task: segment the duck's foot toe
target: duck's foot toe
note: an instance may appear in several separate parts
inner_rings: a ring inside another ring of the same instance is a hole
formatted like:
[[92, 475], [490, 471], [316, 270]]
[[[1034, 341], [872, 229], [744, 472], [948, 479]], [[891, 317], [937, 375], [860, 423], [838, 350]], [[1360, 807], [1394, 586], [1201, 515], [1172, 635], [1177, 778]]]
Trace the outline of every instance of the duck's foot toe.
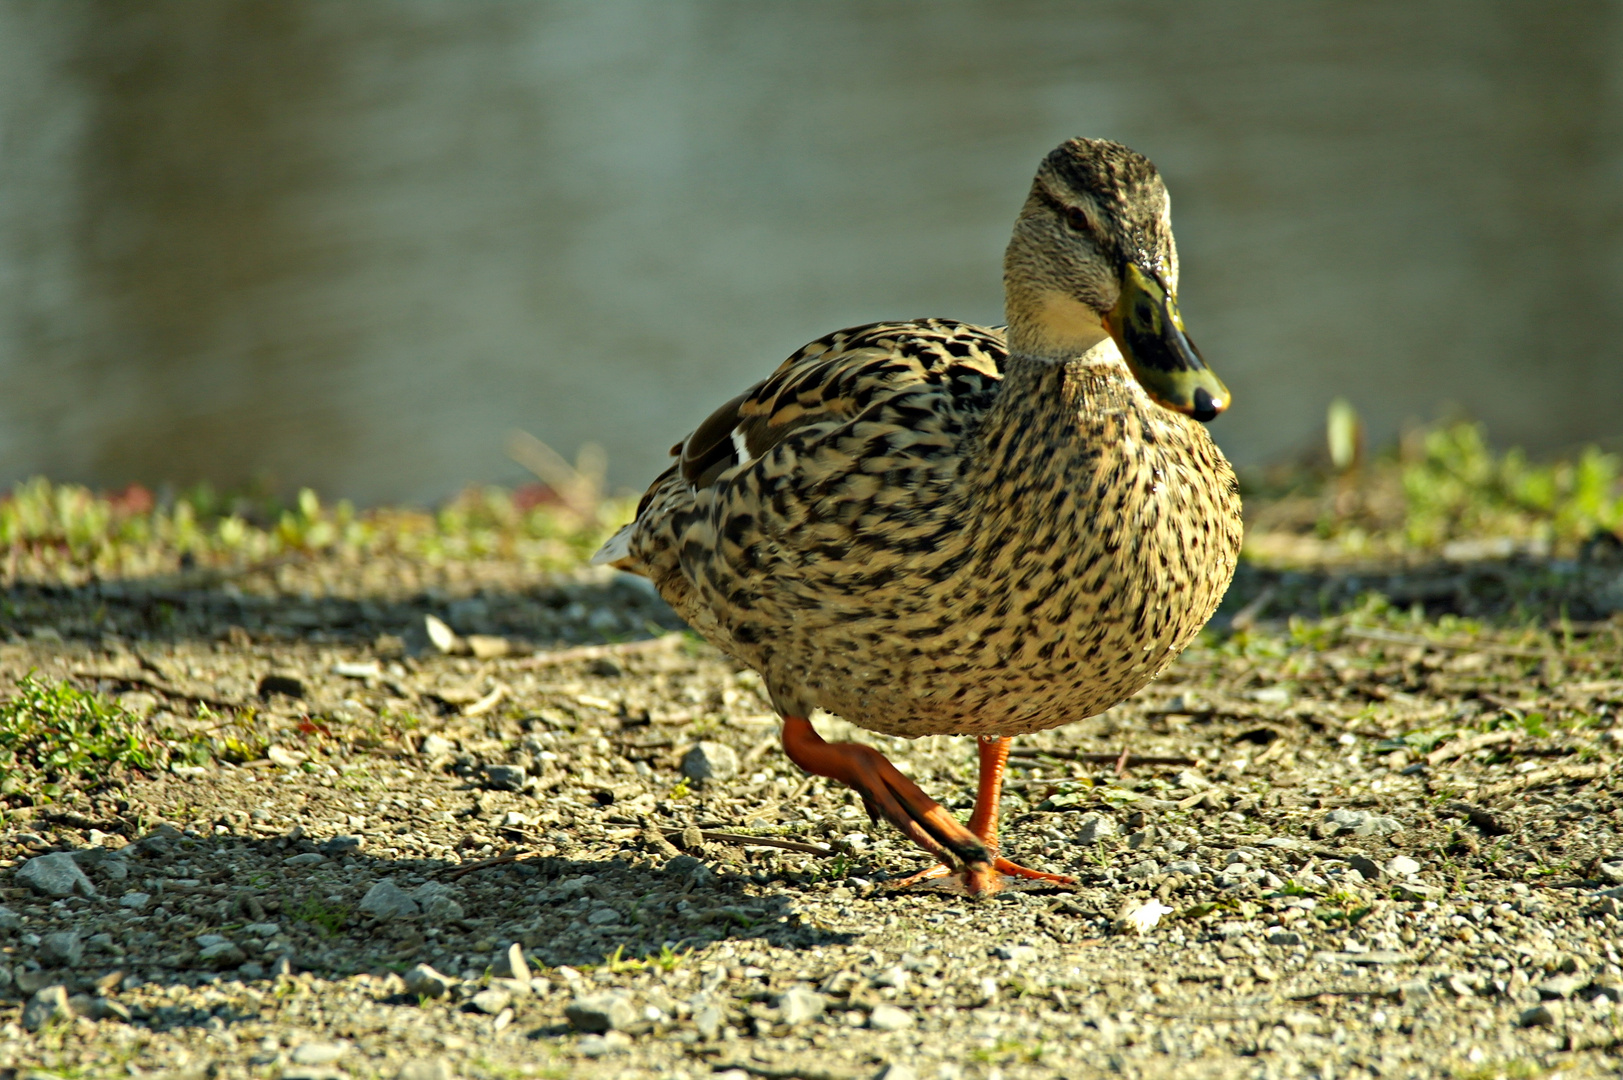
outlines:
[[942, 879], [954, 878], [965, 894], [972, 895], [989, 895], [1021, 882], [1075, 885], [1075, 878], [1030, 869], [1000, 857], [995, 857], [989, 862], [970, 863], [959, 873], [940, 863], [894, 883], [891, 887], [896, 890], [909, 889]]

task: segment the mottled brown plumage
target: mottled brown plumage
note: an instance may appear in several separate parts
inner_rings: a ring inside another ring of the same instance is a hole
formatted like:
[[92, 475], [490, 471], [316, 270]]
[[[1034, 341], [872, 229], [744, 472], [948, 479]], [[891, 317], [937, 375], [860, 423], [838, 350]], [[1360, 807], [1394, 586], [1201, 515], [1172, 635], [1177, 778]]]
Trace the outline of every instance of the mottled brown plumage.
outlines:
[[[948, 733], [1000, 737], [1050, 728], [1094, 715], [1141, 689], [1185, 647], [1214, 611], [1233, 574], [1242, 534], [1234, 473], [1192, 413], [1209, 415], [1228, 401], [1186, 340], [1172, 303], [1178, 269], [1161, 181], [1147, 160], [1116, 144], [1072, 140], [1047, 158], [1018, 221], [1005, 263], [1010, 327], [1006, 332], [938, 319], [876, 324], [836, 332], [801, 349], [761, 383], [726, 404], [674, 450], [678, 462], [653, 483], [632, 522], [606, 546], [599, 559], [645, 576], [699, 633], [763, 677], [776, 706], [790, 718], [821, 708], [874, 731], [907, 736]], [[975, 852], [942, 840], [963, 863], [975, 862]]]

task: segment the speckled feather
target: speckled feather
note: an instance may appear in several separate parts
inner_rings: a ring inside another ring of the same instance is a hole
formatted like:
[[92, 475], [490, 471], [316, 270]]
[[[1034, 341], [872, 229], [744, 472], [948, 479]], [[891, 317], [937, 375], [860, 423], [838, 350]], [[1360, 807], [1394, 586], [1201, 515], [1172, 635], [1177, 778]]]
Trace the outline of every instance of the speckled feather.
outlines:
[[1181, 651], [1210, 617], [1232, 578], [1242, 536], [1235, 474], [1200, 424], [1149, 399], [1109, 339], [1065, 364], [1008, 354], [1000, 331], [933, 318], [842, 330], [802, 348], [766, 380], [724, 406], [675, 449], [679, 461], [653, 483], [631, 524], [607, 544], [599, 559], [645, 576], [700, 634], [762, 675], [778, 709], [797, 716], [817, 706], [869, 729], [904, 736], [939, 734], [1011, 735], [1050, 728], [1095, 715], [1141, 689]]

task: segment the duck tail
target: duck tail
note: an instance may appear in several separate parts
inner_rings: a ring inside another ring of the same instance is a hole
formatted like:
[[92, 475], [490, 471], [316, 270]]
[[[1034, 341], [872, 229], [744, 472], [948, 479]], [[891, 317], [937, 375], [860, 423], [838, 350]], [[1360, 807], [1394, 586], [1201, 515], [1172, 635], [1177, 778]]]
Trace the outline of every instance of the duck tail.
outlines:
[[623, 569], [632, 569], [630, 563], [632, 557], [630, 547], [631, 535], [635, 522], [622, 527], [612, 536], [590, 557], [591, 565], [608, 565]]

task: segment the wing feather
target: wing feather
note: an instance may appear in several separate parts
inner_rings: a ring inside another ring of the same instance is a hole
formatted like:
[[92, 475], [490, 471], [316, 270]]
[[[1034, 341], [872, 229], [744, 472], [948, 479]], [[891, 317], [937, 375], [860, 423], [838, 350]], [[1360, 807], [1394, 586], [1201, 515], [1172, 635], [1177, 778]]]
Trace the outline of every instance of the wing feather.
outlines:
[[721, 406], [673, 450], [680, 473], [694, 492], [710, 486], [731, 470], [761, 458], [798, 431], [814, 425], [845, 422], [899, 393], [934, 385], [952, 394], [952, 380], [974, 380], [966, 392], [982, 392], [988, 382], [999, 379], [1006, 352], [1002, 332], [942, 318], [900, 323], [877, 323], [835, 332], [804, 347], [780, 365], [773, 375]]

